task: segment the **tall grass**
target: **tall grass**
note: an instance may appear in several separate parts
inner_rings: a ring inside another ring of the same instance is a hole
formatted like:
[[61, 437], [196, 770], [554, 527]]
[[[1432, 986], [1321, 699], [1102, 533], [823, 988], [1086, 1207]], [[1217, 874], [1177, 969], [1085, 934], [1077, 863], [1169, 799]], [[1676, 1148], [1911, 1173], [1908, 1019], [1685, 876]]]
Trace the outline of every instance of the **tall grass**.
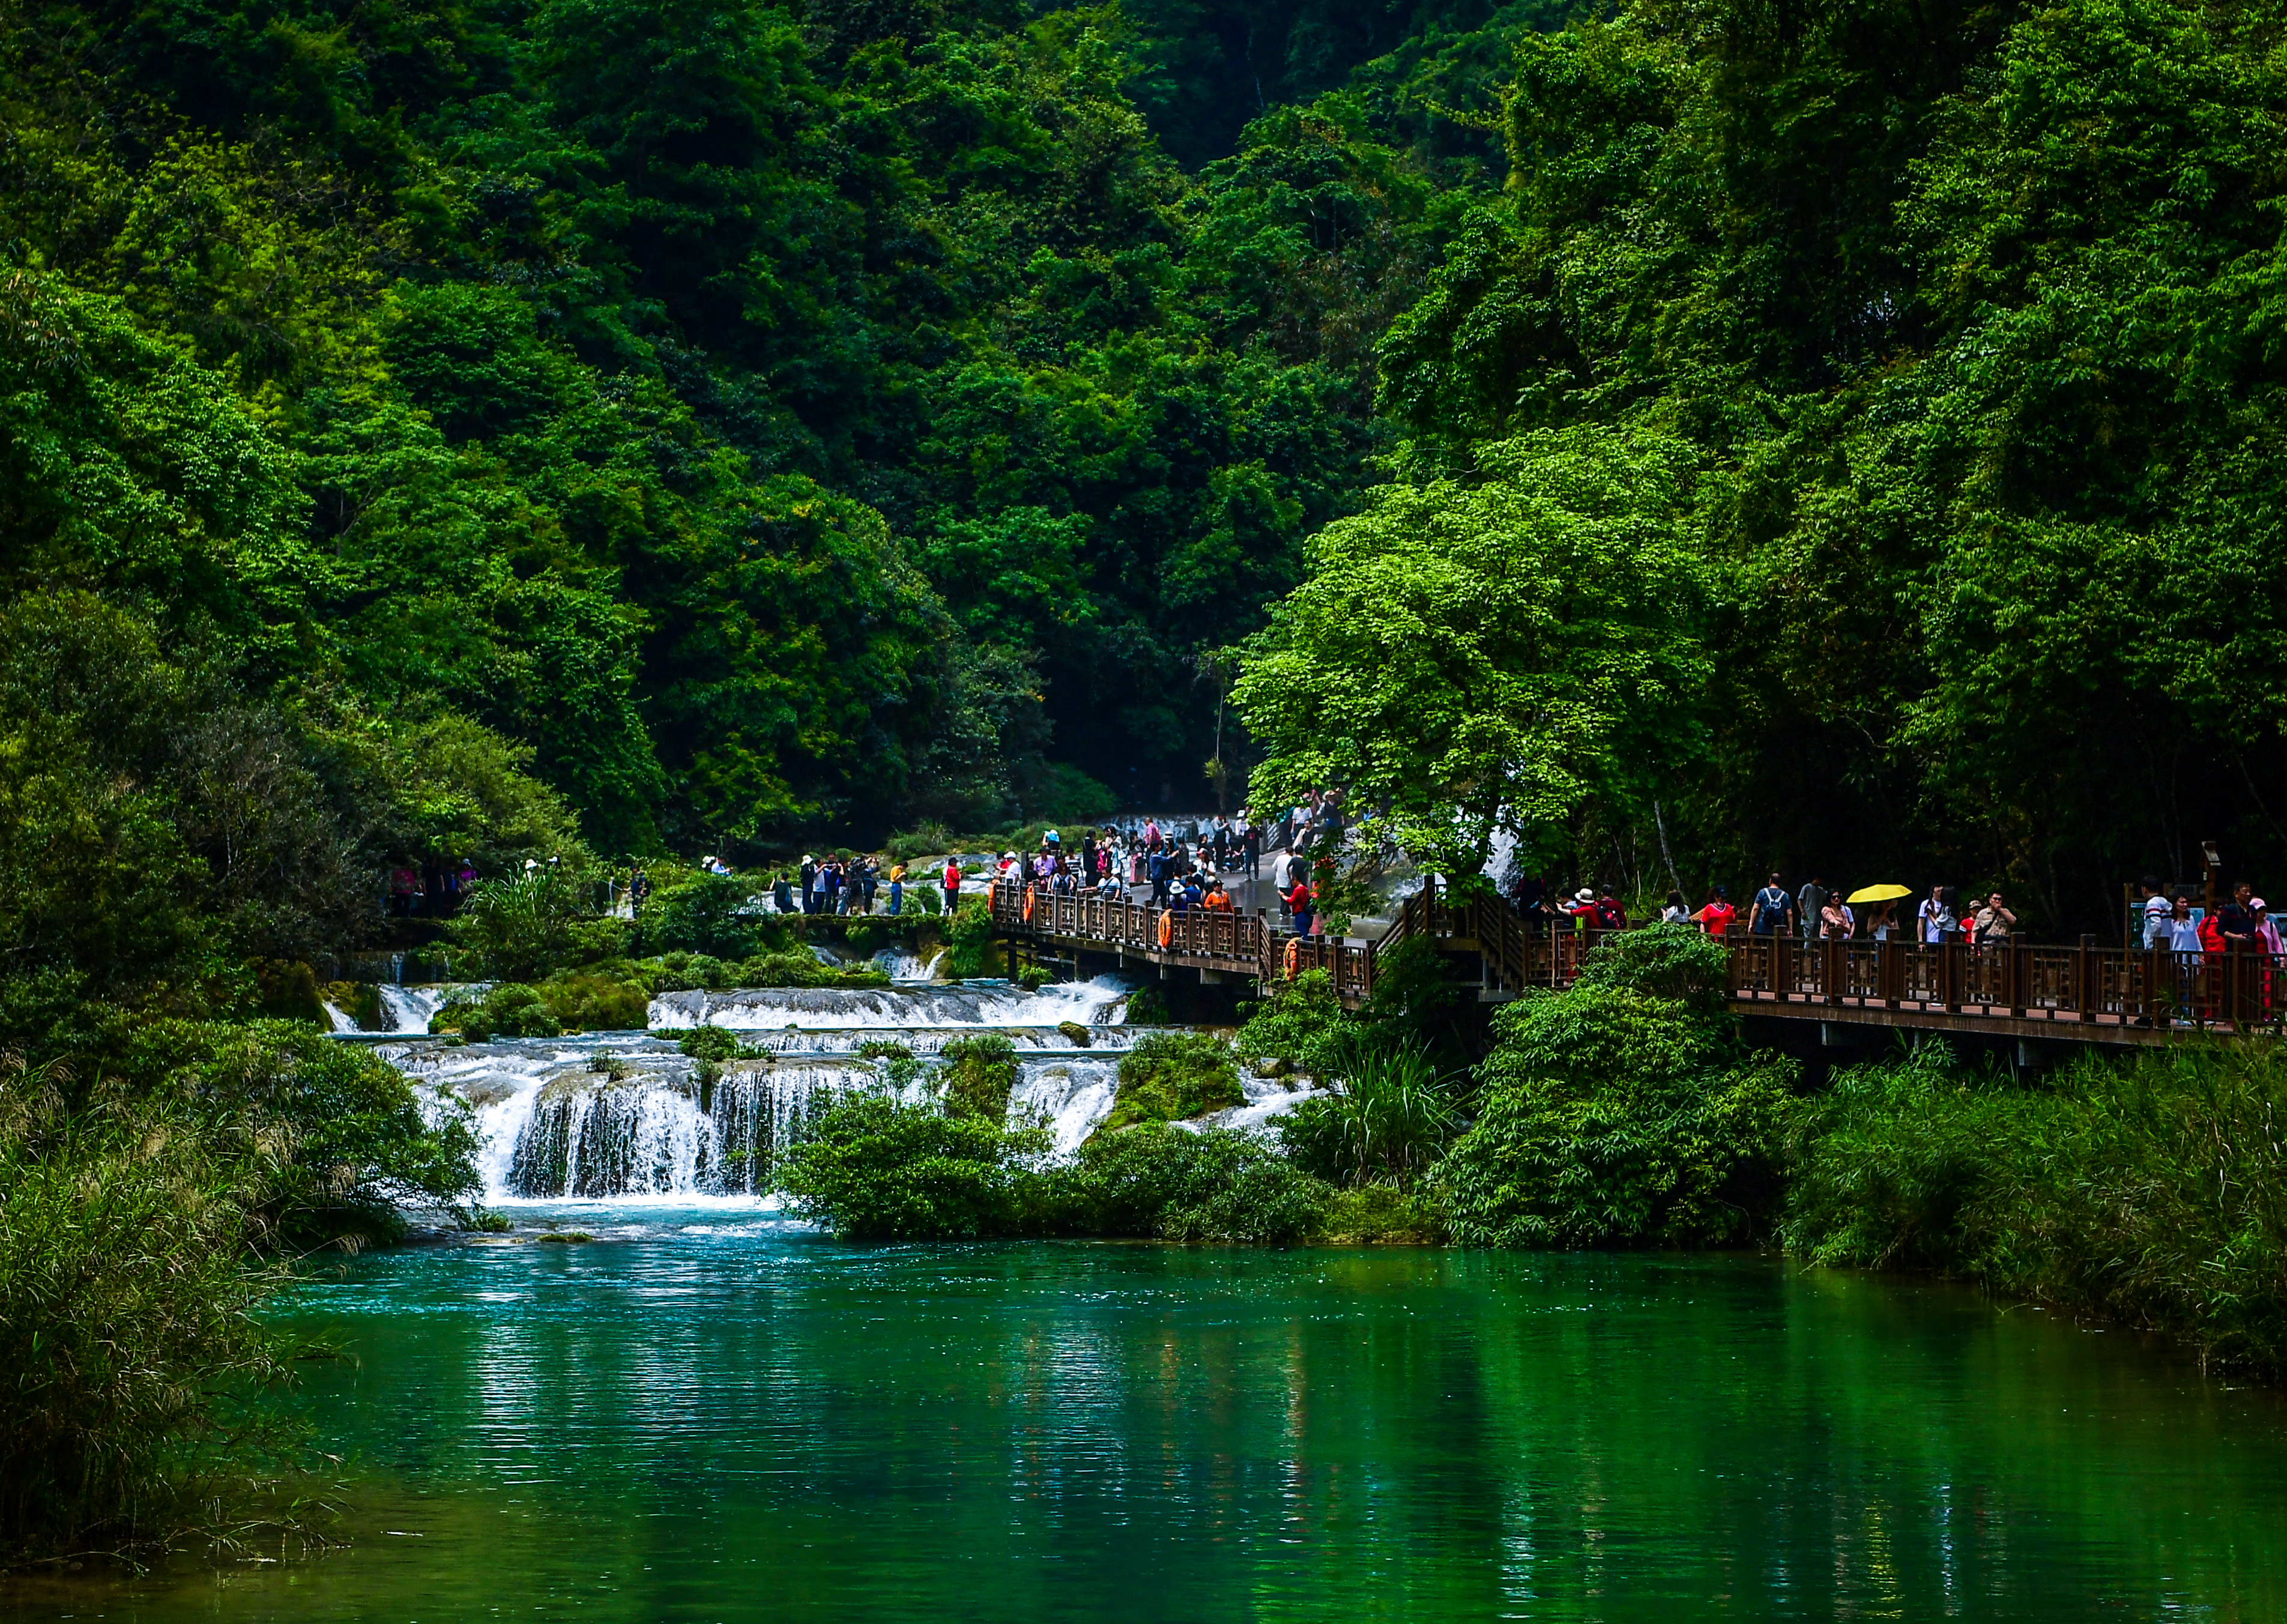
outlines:
[[2185, 1336], [2209, 1359], [2279, 1375], [2287, 1371], [2287, 1064], [2272, 1045], [2199, 1045], [2079, 1060], [2046, 1085], [2027, 1086], [1965, 1070], [1936, 1045], [1911, 1060], [1847, 1072], [1796, 1123], [1792, 1151], [1794, 1176], [1783, 1238], [1795, 1253], [1819, 1263], [1920, 1265], [1981, 1281], [1998, 1292]]
[[1383, 1179], [1410, 1185], [1442, 1155], [1460, 1121], [1452, 1088], [1424, 1049], [1413, 1047], [1384, 1050], [1353, 1044], [1333, 1091], [1301, 1105], [1280, 1120], [1279, 1131], [1285, 1146], [1299, 1165], [1318, 1176], [1353, 1186]]
[[255, 1260], [248, 1246], [290, 1159], [284, 1135], [136, 1103], [99, 1086], [82, 1110], [66, 1110], [55, 1073], [29, 1071], [11, 1057], [0, 1063], [0, 1558], [14, 1560], [161, 1544], [196, 1518], [195, 1503], [224, 1465], [242, 1465], [286, 1438], [280, 1423], [245, 1401], [286, 1375], [285, 1349], [252, 1311], [288, 1278], [282, 1266]]

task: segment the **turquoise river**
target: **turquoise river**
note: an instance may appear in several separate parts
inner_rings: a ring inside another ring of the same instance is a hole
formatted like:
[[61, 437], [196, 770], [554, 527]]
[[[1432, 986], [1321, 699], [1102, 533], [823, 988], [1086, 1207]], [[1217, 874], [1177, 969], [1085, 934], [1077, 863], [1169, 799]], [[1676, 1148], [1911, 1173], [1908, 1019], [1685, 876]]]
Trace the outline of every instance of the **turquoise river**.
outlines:
[[371, 1255], [297, 1295], [296, 1324], [330, 1335], [347, 1357], [309, 1367], [304, 1400], [346, 1467], [343, 1549], [190, 1573], [10, 1592], [0, 1617], [179, 1620], [1004, 1620], [1938, 1619], [2276, 1620], [2287, 1617], [2287, 1403], [2205, 1378], [2178, 1352], [1990, 1305], [1969, 1292], [1730, 1257], [1492, 1255], [1436, 1250], [1247, 1250], [1094, 1244], [861, 1248], [834, 1244], [748, 1204], [661, 1201], [579, 1208], [597, 1242], [574, 1248], [510, 1240]]

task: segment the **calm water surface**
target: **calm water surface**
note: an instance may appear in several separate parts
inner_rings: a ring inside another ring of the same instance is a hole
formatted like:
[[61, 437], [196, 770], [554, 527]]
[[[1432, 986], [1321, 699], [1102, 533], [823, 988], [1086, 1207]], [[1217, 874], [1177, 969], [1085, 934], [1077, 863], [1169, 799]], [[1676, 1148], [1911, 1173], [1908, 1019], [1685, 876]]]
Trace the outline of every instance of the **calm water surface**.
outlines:
[[371, 1256], [300, 1296], [297, 1323], [330, 1327], [355, 1359], [312, 1371], [309, 1401], [356, 1473], [347, 1552], [186, 1579], [16, 1595], [0, 1616], [244, 1620], [1467, 1620], [2287, 1618], [2287, 1413], [2276, 1394], [2206, 1384], [2180, 1360], [2031, 1313], [1997, 1314], [1970, 1294], [1734, 1259], [1508, 1256], [1429, 1251], [1243, 1251], [1099, 1245], [864, 1249], [835, 1246], [751, 1211], [647, 1209], [582, 1248], [507, 1243]]

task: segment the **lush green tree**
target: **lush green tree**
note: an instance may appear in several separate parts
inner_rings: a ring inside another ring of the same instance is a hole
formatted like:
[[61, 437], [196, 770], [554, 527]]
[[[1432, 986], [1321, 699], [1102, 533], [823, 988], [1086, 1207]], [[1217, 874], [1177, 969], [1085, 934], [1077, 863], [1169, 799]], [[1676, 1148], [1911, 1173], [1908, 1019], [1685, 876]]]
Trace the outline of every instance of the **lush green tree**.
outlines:
[[1312, 579], [1274, 608], [1270, 625], [1252, 641], [1234, 699], [1269, 754], [1254, 778], [1257, 809], [1291, 803], [1313, 788], [1335, 787], [1424, 864], [1463, 876], [1482, 871], [1496, 833], [1508, 832], [1533, 852], [1556, 845], [1575, 813], [1593, 797], [1627, 805], [1648, 798], [1662, 778], [1690, 764], [1700, 744], [1695, 702], [1707, 674], [1700, 632], [1706, 584], [1699, 559], [1675, 531], [1686, 454], [1672, 442], [1590, 430], [1531, 436], [1484, 449], [1485, 479], [1385, 487], [1366, 512], [1330, 526], [1311, 541]]

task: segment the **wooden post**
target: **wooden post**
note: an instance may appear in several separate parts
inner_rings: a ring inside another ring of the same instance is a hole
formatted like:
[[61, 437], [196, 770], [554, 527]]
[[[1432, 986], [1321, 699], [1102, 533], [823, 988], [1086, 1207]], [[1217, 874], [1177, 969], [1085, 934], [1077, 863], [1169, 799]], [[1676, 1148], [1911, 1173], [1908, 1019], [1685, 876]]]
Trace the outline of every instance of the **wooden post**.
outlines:
[[[2077, 972], [2076, 978], [2076, 997], [2079, 1020], [2091, 1024], [2096, 1020], [2103, 1002], [2102, 966], [2094, 934], [2084, 934], [2080, 939]], [[2124, 1019], [2127, 1017], [2124, 988]]]
[[1841, 1002], [1841, 987], [1845, 971], [1846, 957], [1845, 945], [1840, 939], [1827, 939], [1823, 943], [1822, 978], [1824, 1002], [1835, 1006]]
[[1767, 939], [1769, 943], [1769, 977], [1774, 997], [1780, 1002], [1787, 1001], [1792, 976], [1792, 939], [1782, 929], [1776, 930]]
[[1964, 950], [1958, 933], [1947, 932], [1951, 939], [1942, 939], [1937, 946], [1937, 975], [1939, 1002], [1948, 1013], [1959, 1013], [1960, 1009], [1963, 956]]
[[2021, 941], [2013, 935], [2008, 940], [2005, 970], [2008, 978], [2007, 998], [2011, 1014], [2014, 1018], [2022, 1018], [2025, 1016], [2029, 997], [2029, 985], [2030, 978], [2030, 957]]

